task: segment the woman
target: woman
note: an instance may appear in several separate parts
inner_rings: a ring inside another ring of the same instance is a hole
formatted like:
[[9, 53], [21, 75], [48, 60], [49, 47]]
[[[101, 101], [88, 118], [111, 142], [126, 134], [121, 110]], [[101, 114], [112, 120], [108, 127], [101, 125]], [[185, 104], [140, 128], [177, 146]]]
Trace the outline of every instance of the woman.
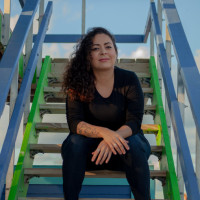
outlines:
[[150, 146], [141, 129], [141, 124], [143, 116], [144, 102], [143, 93], [138, 79], [134, 72], [127, 71], [114, 66], [117, 58], [117, 49], [114, 38], [106, 29], [99, 27], [90, 30], [87, 33], [78, 44], [64, 76], [64, 90], [67, 94], [66, 103], [66, 111], [70, 134], [63, 143], [61, 151], [63, 159], [63, 186], [65, 199], [70, 200], [77, 200], [79, 195], [86, 170], [93, 170], [104, 169], [125, 171], [127, 179], [136, 200], [150, 200], [150, 175], [147, 161], [150, 155]]

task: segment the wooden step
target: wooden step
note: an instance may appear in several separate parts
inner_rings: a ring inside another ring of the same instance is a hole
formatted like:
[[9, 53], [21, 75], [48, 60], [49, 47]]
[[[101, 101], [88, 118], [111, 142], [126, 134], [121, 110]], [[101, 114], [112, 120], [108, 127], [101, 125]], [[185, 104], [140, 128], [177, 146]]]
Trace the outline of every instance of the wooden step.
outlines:
[[[137, 73], [144, 73], [149, 72], [149, 59], [118, 59], [116, 63], [116, 67], [117, 66], [124, 69], [136, 72]], [[60, 75], [62, 75], [64, 72], [66, 68], [66, 66], [69, 61], [68, 59], [59, 59], [52, 61], [51, 73], [52, 72], [55, 76], [55, 74]]]
[[[64, 198], [48, 197], [19, 197], [18, 200], [64, 200]], [[133, 199], [128, 198], [130, 199], [125, 198], [127, 199], [122, 198], [124, 199], [114, 198], [79, 198], [79, 200], [135, 200]], [[151, 199], [154, 200], [166, 200], [164, 199]]]
[[[62, 169], [60, 168], [25, 168], [24, 170], [24, 174], [26, 181], [33, 177], [62, 177]], [[120, 171], [102, 170], [99, 170], [95, 171], [86, 171], [85, 173], [85, 177], [88, 178], [126, 178], [126, 177], [125, 173]], [[167, 172], [163, 170], [150, 170], [150, 177], [153, 179], [164, 180], [166, 177]]]
[[[59, 74], [54, 72], [50, 72], [48, 75], [48, 80], [49, 84], [56, 85], [57, 83], [57, 86], [61, 86], [61, 85], [63, 81], [63, 74]], [[139, 79], [142, 85], [144, 79], [146, 79], [149, 83], [149, 81], [151, 77], [151, 76], [150, 72], [136, 72], [136, 74]]]
[[[18, 200], [64, 200], [64, 198], [48, 197], [19, 197]], [[133, 199], [128, 198], [130, 199], [125, 198], [127, 199], [122, 198], [124, 199], [114, 198], [79, 198], [79, 200], [135, 200]], [[151, 199], [154, 200], [166, 200], [164, 199]]]
[[[66, 114], [66, 105], [64, 104], [58, 103], [54, 103], [56, 104], [40, 104], [40, 110], [41, 114], [46, 114], [44, 113], [51, 114]], [[145, 105], [144, 108], [144, 113], [146, 114], [150, 114], [154, 115], [156, 110], [156, 105]]]
[[[52, 93], [55, 95], [53, 96], [57, 98], [61, 98], [65, 97], [65, 96], [62, 91], [62, 88], [60, 87], [44, 87], [44, 93]], [[153, 88], [142, 88], [144, 94], [152, 94], [153, 92]]]
[[[30, 153], [31, 157], [32, 157], [38, 153], [60, 153], [61, 151], [61, 144], [30, 144]], [[163, 146], [151, 146], [151, 151], [153, 155], [157, 156], [160, 161], [162, 153], [163, 147]]]
[[[44, 87], [44, 97], [46, 102], [58, 102], [63, 103], [61, 102], [65, 103], [66, 99], [65, 101], [65, 94], [61, 91], [61, 87]], [[153, 88], [145, 87], [147, 88], [142, 88], [143, 90], [145, 101], [146, 102], [148, 98], [152, 98], [153, 92]]]
[[[36, 123], [36, 126], [35, 127], [37, 132], [60, 132], [65, 133], [69, 132], [69, 128], [67, 123]], [[142, 124], [141, 129], [142, 127], [143, 132], [147, 134], [157, 134], [160, 129], [160, 126], [155, 124]]]

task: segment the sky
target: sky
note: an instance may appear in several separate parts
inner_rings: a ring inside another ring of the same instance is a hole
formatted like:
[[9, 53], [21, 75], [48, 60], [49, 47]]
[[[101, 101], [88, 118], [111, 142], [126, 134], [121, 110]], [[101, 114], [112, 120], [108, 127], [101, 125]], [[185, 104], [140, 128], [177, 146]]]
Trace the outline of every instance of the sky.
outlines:
[[[108, 29], [114, 34], [143, 34], [144, 32], [150, 4], [149, 0], [90, 0], [86, 0], [86, 29], [96, 26], [102, 26]], [[81, 34], [81, 18], [82, 0], [53, 0], [53, 14], [52, 14], [47, 34]], [[200, 16], [200, 0], [194, 0], [190, 1], [186, 0], [174, 0], [184, 29], [184, 30], [194, 56], [198, 67], [200, 68], [200, 42], [199, 38], [200, 34], [199, 22]], [[117, 44], [119, 54], [119, 58], [149, 58], [149, 39], [147, 44]], [[50, 55], [54, 58], [58, 57], [69, 57], [73, 50], [74, 44], [45, 44], [43, 47], [43, 56]], [[186, 130], [190, 148], [194, 161], [195, 143], [195, 129], [188, 102], [186, 99], [186, 113], [185, 118]], [[18, 0], [13, 1], [11, 0], [11, 29], [13, 30], [21, 12], [21, 8]], [[0, 120], [1, 134], [1, 138], [3, 138], [6, 132], [8, 124], [8, 106], [6, 106], [3, 115]], [[16, 156], [19, 152], [22, 138], [22, 128], [21, 126], [16, 144]], [[175, 82], [176, 79], [176, 61], [175, 57], [172, 57], [172, 73]], [[34, 22], [34, 33], [37, 33], [38, 29], [37, 19], [39, 14], [37, 12]], [[63, 133], [56, 142], [61, 143], [66, 136]], [[172, 138], [172, 146], [174, 154], [176, 149], [173, 135]], [[54, 164], [61, 164], [61, 159], [57, 160], [57, 156], [55, 155]], [[45, 141], [45, 133], [40, 138], [41, 143]], [[3, 0], [0, 0], [0, 8], [3, 12]], [[56, 120], [65, 122], [65, 116]], [[48, 141], [53, 141], [55, 136], [51, 135]], [[164, 15], [163, 17], [163, 27], [165, 26]], [[3, 140], [0, 140], [0, 150], [2, 144]], [[49, 121], [48, 115], [44, 120]], [[42, 162], [38, 156], [38, 162]], [[49, 164], [47, 161], [41, 164]], [[149, 137], [153, 144], [154, 141]], [[45, 5], [48, 3], [45, 0]]]

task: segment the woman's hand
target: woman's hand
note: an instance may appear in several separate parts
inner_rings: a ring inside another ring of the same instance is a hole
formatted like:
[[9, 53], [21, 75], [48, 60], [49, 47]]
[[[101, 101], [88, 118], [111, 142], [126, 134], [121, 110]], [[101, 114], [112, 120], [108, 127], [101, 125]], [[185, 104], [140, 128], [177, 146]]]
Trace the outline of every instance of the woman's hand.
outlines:
[[109, 162], [110, 158], [111, 158], [112, 152], [107, 143], [103, 140], [102, 140], [95, 151], [91, 154], [93, 155], [91, 161], [94, 162], [96, 160], [95, 164], [98, 165], [98, 164], [102, 165], [104, 162], [107, 163]]
[[128, 141], [126, 140], [116, 132], [109, 129], [106, 130], [102, 132], [102, 136], [104, 140], [108, 145], [110, 148], [112, 152], [112, 153], [116, 155], [118, 151], [119, 155], [124, 154], [126, 153], [125, 149], [128, 150], [129, 150]]

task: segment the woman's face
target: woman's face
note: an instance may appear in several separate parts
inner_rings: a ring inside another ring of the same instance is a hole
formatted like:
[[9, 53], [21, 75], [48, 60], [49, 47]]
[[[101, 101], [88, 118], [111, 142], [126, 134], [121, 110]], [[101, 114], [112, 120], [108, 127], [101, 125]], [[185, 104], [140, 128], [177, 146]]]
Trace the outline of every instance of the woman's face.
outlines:
[[104, 34], [99, 34], [95, 35], [92, 42], [93, 42], [91, 49], [90, 60], [93, 70], [101, 70], [113, 68], [117, 57], [117, 53], [115, 49], [114, 45], [111, 39], [108, 35]]

